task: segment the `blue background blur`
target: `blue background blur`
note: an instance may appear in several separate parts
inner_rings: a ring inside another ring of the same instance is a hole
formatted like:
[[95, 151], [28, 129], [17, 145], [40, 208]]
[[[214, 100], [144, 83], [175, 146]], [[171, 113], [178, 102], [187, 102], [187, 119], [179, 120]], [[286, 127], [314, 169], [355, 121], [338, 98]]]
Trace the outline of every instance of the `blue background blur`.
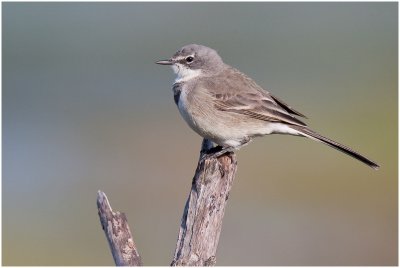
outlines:
[[201, 140], [181, 119], [173, 101], [171, 86], [174, 76], [170, 68], [154, 65], [155, 60], [168, 58], [184, 44], [197, 43], [215, 48], [227, 63], [250, 75], [262, 86], [308, 116], [310, 126], [329, 137], [352, 147], [381, 164], [382, 169], [375, 171], [343, 154], [310, 140], [286, 136], [270, 136], [258, 139], [238, 153], [238, 172], [226, 212], [217, 257], [218, 265], [397, 265], [397, 162], [397, 122], [398, 24], [397, 3], [3, 3], [3, 192], [3, 265], [112, 265], [113, 261], [98, 219], [95, 200], [98, 188], [106, 192], [114, 209], [126, 212], [139, 250], [146, 265], [168, 265], [172, 259], [181, 216], [197, 161]]

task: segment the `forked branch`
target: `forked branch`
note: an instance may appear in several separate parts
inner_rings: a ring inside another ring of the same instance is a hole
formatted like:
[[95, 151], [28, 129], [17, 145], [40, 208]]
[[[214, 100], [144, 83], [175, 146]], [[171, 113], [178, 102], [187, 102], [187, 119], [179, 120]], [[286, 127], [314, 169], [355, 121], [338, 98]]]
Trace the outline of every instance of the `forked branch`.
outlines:
[[[173, 260], [171, 266], [211, 266], [216, 264], [216, 252], [222, 227], [222, 222], [227, 202], [236, 172], [237, 166], [236, 156], [233, 152], [217, 158], [207, 158], [203, 161], [199, 160], [198, 165], [193, 179], [190, 193], [186, 203], [180, 225], [178, 239]], [[131, 234], [124, 213], [113, 212], [104, 193], [99, 192], [98, 199], [99, 214], [102, 225], [107, 237], [116, 265], [125, 265], [134, 266], [141, 265], [141, 260]], [[202, 147], [199, 159], [211, 148], [212, 143], [207, 140], [203, 140]], [[108, 204], [109, 210], [106, 205], [104, 209], [102, 203]], [[103, 202], [99, 202], [100, 196]], [[106, 218], [103, 214], [107, 214]]]

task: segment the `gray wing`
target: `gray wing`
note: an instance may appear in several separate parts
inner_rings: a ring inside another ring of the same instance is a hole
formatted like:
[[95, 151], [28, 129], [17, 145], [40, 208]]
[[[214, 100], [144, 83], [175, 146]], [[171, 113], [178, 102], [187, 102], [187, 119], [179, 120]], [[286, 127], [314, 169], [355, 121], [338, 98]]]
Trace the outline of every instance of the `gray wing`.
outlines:
[[[212, 85], [219, 88], [214, 92], [210, 92], [214, 99], [214, 104], [217, 109], [229, 112], [233, 112], [243, 114], [255, 119], [271, 122], [279, 122], [302, 126], [306, 126], [306, 124], [295, 117], [295, 115], [305, 117], [303, 114], [295, 110], [279, 99], [273, 96], [268, 92], [259, 87], [252, 79], [240, 73], [234, 69], [231, 68], [229, 78], [224, 80], [218, 79], [224, 83]], [[231, 79], [233, 75], [235, 79]]]
[[301, 117], [308, 118], [305, 115], [299, 112], [291, 107], [281, 100], [269, 93], [269, 96], [274, 99], [277, 104], [278, 104], [288, 112], [291, 114], [293, 114]]

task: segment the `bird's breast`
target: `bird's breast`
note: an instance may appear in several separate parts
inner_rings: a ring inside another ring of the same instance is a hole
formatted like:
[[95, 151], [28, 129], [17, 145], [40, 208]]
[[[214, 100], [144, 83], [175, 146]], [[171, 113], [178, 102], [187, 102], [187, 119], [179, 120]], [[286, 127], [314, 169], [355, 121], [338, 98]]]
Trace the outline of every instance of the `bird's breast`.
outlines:
[[173, 88], [174, 99], [175, 103], [177, 106], [181, 115], [184, 119], [192, 128], [194, 127], [193, 116], [191, 110], [191, 106], [188, 99], [188, 90], [183, 87], [185, 86], [181, 83], [174, 83]]
[[217, 110], [213, 105], [213, 101], [206, 91], [200, 91], [190, 87], [190, 86], [181, 85], [180, 87], [173, 87], [175, 101], [181, 115], [185, 121], [191, 128], [193, 130], [201, 136], [223, 146], [238, 146], [247, 135], [248, 130], [240, 126], [244, 122], [235, 118], [242, 115], [231, 116], [234, 114], [231, 114]]
[[191, 106], [188, 99], [188, 92], [183, 90], [180, 90], [180, 91], [176, 93], [174, 91], [174, 98], [178, 108], [181, 115], [189, 126], [194, 129], [196, 128], [196, 124], [193, 117], [192, 107]]

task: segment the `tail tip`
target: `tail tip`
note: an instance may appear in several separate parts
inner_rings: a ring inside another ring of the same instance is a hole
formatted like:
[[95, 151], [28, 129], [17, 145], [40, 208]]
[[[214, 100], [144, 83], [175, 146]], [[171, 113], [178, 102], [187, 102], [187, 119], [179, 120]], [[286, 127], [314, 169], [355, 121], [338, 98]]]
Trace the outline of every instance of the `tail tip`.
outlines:
[[379, 170], [380, 166], [378, 164], [374, 163], [370, 163], [369, 165], [372, 169], [377, 170]]

